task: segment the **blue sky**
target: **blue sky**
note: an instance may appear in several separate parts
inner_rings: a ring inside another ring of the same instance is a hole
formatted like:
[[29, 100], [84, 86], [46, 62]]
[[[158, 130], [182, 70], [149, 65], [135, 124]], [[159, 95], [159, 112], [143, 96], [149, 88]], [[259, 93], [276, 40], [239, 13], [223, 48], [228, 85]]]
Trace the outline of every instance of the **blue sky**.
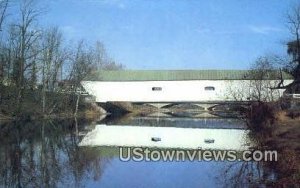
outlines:
[[124, 64], [127, 69], [246, 69], [257, 57], [268, 54], [284, 54], [286, 49], [285, 43], [290, 37], [285, 25], [285, 14], [290, 6], [294, 4], [297, 0], [170, 0], [47, 0], [48, 13], [40, 19], [41, 25], [58, 25], [64, 33], [66, 40], [72, 40], [86, 39], [91, 42], [98, 40], [103, 42], [110, 56], [118, 62]]

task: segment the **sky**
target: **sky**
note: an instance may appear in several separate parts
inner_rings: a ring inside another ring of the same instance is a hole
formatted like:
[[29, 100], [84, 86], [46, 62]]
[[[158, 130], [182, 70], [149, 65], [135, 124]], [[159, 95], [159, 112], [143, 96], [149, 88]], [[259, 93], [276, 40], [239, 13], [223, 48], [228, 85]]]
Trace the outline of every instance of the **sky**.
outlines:
[[126, 69], [242, 69], [246, 69], [260, 56], [274, 54], [285, 54], [286, 48], [286, 43], [291, 37], [287, 29], [285, 15], [290, 7], [300, 0], [169, 0], [46, 0], [47, 12], [40, 20], [41, 24], [48, 26], [53, 25], [59, 27], [67, 40], [74, 40], [85, 39], [90, 43], [101, 41], [105, 46], [109, 55], [117, 62], [125, 65]]

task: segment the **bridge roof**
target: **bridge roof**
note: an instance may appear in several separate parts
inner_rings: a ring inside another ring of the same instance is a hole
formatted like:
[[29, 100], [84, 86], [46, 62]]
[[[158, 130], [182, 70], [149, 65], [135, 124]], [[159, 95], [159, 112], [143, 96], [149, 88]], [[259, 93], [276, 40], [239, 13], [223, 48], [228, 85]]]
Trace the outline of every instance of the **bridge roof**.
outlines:
[[[116, 71], [96, 71], [87, 76], [84, 80], [89, 81], [169, 81], [190, 80], [246, 80], [251, 79], [249, 72], [249, 70], [118, 70]], [[280, 75], [278, 71], [273, 72], [277, 74], [272, 74], [266, 79], [279, 79]], [[283, 79], [293, 79], [288, 73], [283, 73]]]

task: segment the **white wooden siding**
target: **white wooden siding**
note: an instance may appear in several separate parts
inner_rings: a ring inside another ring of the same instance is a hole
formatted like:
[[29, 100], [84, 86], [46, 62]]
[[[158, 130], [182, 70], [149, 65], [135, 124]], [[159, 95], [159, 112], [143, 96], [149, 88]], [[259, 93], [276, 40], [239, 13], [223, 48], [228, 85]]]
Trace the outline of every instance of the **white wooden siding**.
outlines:
[[[83, 81], [82, 84], [86, 91], [90, 94], [95, 96], [97, 102], [118, 101], [143, 102], [172, 102], [179, 101], [177, 102], [208, 101], [222, 101], [247, 100], [251, 92], [251, 81], [247, 80], [193, 80], [189, 81], [130, 81], [114, 82], [92, 81]], [[275, 99], [281, 97], [284, 90], [273, 90], [267, 89], [269, 94], [271, 92]], [[215, 88], [215, 90], [205, 90], [205, 87], [210, 87], [210, 86]], [[284, 83], [286, 85], [292, 82], [292, 80], [285, 80]], [[153, 87], [161, 87], [161, 90], [152, 90]], [[273, 86], [276, 86], [278, 81], [271, 81]], [[268, 87], [266, 84], [262, 87]]]

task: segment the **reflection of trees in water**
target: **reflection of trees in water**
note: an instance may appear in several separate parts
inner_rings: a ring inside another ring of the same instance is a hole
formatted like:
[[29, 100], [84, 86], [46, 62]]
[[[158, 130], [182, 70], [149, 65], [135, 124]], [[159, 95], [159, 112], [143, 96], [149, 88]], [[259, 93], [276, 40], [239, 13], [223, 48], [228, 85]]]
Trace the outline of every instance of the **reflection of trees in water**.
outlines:
[[[223, 187], [259, 187], [270, 186], [276, 177], [276, 172], [269, 166], [275, 161], [258, 161], [260, 162], [252, 161], [246, 161], [240, 160], [242, 161], [228, 162], [228, 163], [221, 175], [222, 182], [226, 185]], [[248, 136], [249, 141], [255, 146], [255, 150], [265, 151], [265, 146], [262, 142], [262, 139], [265, 139], [267, 132], [263, 132], [259, 135], [255, 134], [251, 131], [249, 131]]]
[[0, 125], [0, 171], [1, 175], [0, 180], [0, 186], [11, 187], [53, 187], [67, 185], [79, 186], [84, 179], [88, 178], [99, 179], [103, 171], [104, 165], [108, 162], [109, 158], [101, 158], [96, 150], [85, 148], [78, 148], [79, 139], [76, 133], [74, 122], [70, 121], [61, 121], [55, 123], [51, 122], [19, 123], [16, 122], [8, 124]]
[[225, 187], [259, 187], [266, 184], [274, 179], [274, 172], [265, 166], [263, 162], [247, 161], [238, 161], [236, 162], [229, 162], [228, 164], [222, 172], [219, 179]]

